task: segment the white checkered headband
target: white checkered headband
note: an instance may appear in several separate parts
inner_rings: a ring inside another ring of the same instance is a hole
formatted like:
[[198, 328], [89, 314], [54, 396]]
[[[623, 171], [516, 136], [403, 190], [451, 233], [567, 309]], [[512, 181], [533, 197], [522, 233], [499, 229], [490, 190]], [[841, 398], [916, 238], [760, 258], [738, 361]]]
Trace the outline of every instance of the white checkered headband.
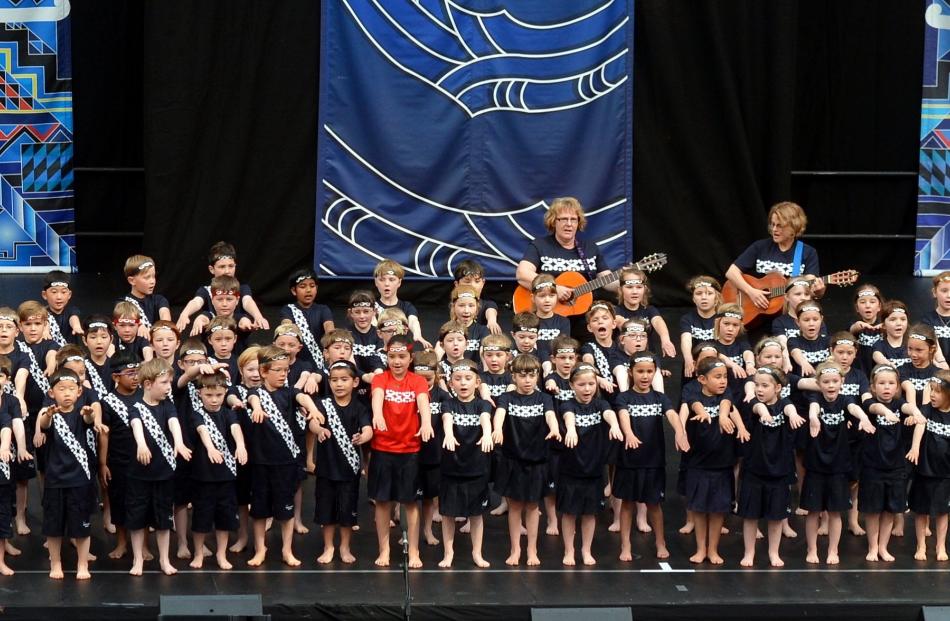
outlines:
[[650, 363], [656, 366], [656, 358], [652, 354], [646, 353], [639, 353], [630, 357], [630, 364], [635, 365], [641, 363]]
[[863, 289], [858, 291], [856, 295], [857, 298], [874, 297], [878, 297], [878, 293], [876, 291], [869, 289]]
[[819, 306], [812, 304], [808, 304], [803, 306], [798, 309], [798, 313], [801, 314], [807, 312], [812, 312], [821, 313], [821, 309]]
[[622, 281], [622, 286], [632, 286], [643, 285], [644, 283], [643, 279], [639, 278], [629, 278]]
[[556, 288], [556, 283], [552, 281], [544, 281], [536, 283], [531, 289], [535, 292], [550, 288]]
[[727, 318], [736, 319], [742, 321], [743, 317], [742, 313], [733, 311], [726, 311], [717, 313], [716, 318]]
[[933, 342], [933, 339], [928, 337], [925, 335], [918, 333], [912, 333], [914, 332], [908, 334], [908, 339], [922, 341], [926, 343]]
[[820, 370], [819, 375], [823, 376], [828, 375], [834, 374], [842, 377], [842, 372], [838, 367], [834, 366], [830, 366], [824, 368]]
[[810, 288], [811, 284], [810, 280], [802, 279], [797, 279], [792, 281], [787, 284], [784, 290], [786, 293], [792, 289], [792, 288], [800, 286], [806, 288]]
[[852, 339], [844, 338], [840, 338], [834, 340], [832, 344], [832, 348], [844, 345], [847, 346], [856, 347], [856, 341]]
[[1, 315], [0, 316], [0, 321], [7, 321], [16, 324], [18, 320], [16, 316], [13, 315], [3, 314]]

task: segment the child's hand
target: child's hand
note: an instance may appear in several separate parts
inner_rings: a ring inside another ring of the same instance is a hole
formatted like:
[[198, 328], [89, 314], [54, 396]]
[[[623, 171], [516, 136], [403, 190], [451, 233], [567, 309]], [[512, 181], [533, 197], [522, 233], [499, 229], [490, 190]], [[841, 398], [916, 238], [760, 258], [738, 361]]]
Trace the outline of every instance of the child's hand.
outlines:
[[859, 425], [859, 429], [869, 434], [874, 434], [876, 430], [868, 418], [865, 416], [860, 420]]
[[418, 339], [416, 339], [419, 343], [423, 345], [424, 349], [427, 351], [432, 349], [432, 344], [420, 335]]
[[270, 328], [268, 320], [262, 315], [258, 315], [253, 322], [252, 327], [256, 329], [269, 330]]
[[918, 464], [919, 454], [919, 447], [912, 447], [905, 457], [909, 461], [916, 466]]
[[34, 435], [34, 448], [40, 448], [45, 444], [46, 440], [46, 433], [45, 435], [38, 425], [36, 431]]
[[660, 373], [662, 377], [667, 378], [672, 377], [672, 371], [668, 369], [664, 368], [660, 370]]
[[311, 420], [316, 421], [320, 425], [324, 425], [326, 422], [326, 418], [322, 412], [318, 410], [311, 411], [307, 411], [306, 420], [311, 421]]
[[559, 391], [557, 384], [553, 379], [550, 379], [545, 382], [545, 389], [549, 392], [557, 394]]
[[790, 425], [792, 429], [798, 429], [805, 424], [805, 419], [797, 413], [789, 416]]
[[613, 440], [622, 442], [624, 441], [624, 437], [619, 425], [615, 424], [610, 426], [609, 431], [608, 437]]
[[598, 376], [597, 381], [599, 388], [605, 392], [613, 394], [613, 382], [609, 379], [602, 377]]
[[47, 326], [43, 329], [42, 338], [42, 340], [51, 340], [52, 338], [48, 323], [47, 322]]
[[790, 373], [793, 369], [793, 367], [790, 361], [784, 361], [783, 359], [783, 363], [782, 368], [783, 372], [787, 374]]
[[190, 318], [186, 317], [183, 315], [179, 317], [176, 323], [176, 328], [178, 329], [179, 333], [183, 333], [185, 328], [190, 322]]
[[142, 338], [149, 339], [150, 337], [150, 329], [143, 324], [140, 324], [137, 330], [137, 336]]
[[675, 444], [676, 448], [682, 452], [688, 452], [691, 448], [689, 443], [688, 438], [685, 432], [680, 432], [675, 435]]
[[0, 449], [0, 462], [10, 462], [12, 456], [9, 448], [4, 449]]
[[142, 465], [147, 466], [149, 465], [152, 456], [150, 451], [146, 445], [143, 444], [138, 447], [137, 452], [137, 459]]
[[[255, 325], [250, 319], [246, 317], [242, 317], [238, 322], [237, 326], [238, 330], [243, 331], [250, 331], [254, 329]], [[266, 329], [265, 327], [260, 329]]]
[[759, 420], [764, 424], [770, 426], [774, 424], [774, 417], [766, 410], [765, 414], [760, 415]]
[[435, 434], [431, 424], [427, 425], [422, 425], [416, 435], [418, 437], [424, 442], [427, 442], [433, 438]]
[[545, 440], [555, 440], [559, 442], [562, 440], [560, 432], [558, 428], [549, 429], [549, 433], [545, 436]]
[[372, 425], [374, 430], [384, 432], [388, 431], [385, 419], [381, 416], [373, 416]]
[[503, 433], [501, 429], [495, 429], [492, 434], [492, 440], [495, 444], [500, 446], [503, 445]]
[[444, 449], [453, 453], [458, 446], [458, 443], [454, 435], [446, 434], [442, 445]]
[[264, 423], [268, 416], [266, 412], [262, 409], [258, 408], [253, 408], [251, 414], [251, 418], [252, 422], [257, 424]]
[[213, 447], [208, 450], [208, 455], [209, 461], [213, 464], [220, 464], [224, 462], [223, 454], [217, 448]]
[[24, 448], [18, 447], [17, 456], [18, 462], [33, 461], [33, 456]]
[[486, 453], [490, 453], [493, 448], [493, 444], [491, 435], [484, 432], [479, 442], [482, 452]]
[[638, 437], [635, 434], [631, 433], [625, 436], [625, 445], [624, 445], [626, 449], [637, 449], [642, 444]]
[[921, 412], [917, 410], [910, 416], [905, 419], [904, 424], [908, 426], [921, 425], [926, 425], [926, 419]]
[[706, 412], [704, 408], [701, 413], [695, 413], [689, 420], [697, 421], [703, 423], [710, 423], [712, 419], [711, 418], [708, 412]]
[[303, 391], [308, 394], [313, 394], [317, 392], [319, 385], [318, 380], [319, 376], [316, 374], [311, 374], [308, 378], [303, 387]]
[[747, 442], [751, 439], [751, 435], [747, 429], [743, 427], [737, 431], [737, 437], [741, 444]]
[[181, 444], [175, 447], [175, 452], [180, 456], [186, 461], [190, 461], [192, 457], [192, 451], [188, 447], [183, 444]]
[[315, 431], [316, 439], [321, 443], [325, 441], [331, 437], [331, 432], [328, 428], [320, 426], [316, 432]]
[[812, 417], [809, 421], [809, 432], [811, 437], [814, 438], [818, 437], [820, 430], [820, 422], [817, 417]]
[[99, 478], [101, 487], [107, 488], [112, 478], [111, 471], [107, 464], [100, 464], [99, 473]]
[[83, 417], [91, 416], [94, 412], [94, 411], [91, 405], [84, 405], [80, 410], [80, 415]]
[[685, 358], [684, 361], [683, 373], [685, 377], [690, 377], [694, 374], [695, 368], [695, 361], [691, 358]]
[[235, 454], [235, 458], [238, 464], [243, 465], [247, 464], [248, 458], [246, 449], [244, 446], [236, 447]]
[[887, 408], [884, 418], [887, 422], [893, 423], [897, 423], [901, 422], [900, 420], [900, 416], [896, 414], [892, 411]]
[[[743, 399], [743, 403], [748, 403], [752, 401], [755, 397], [754, 392], [752, 391], [747, 391]], [[748, 382], [746, 385], [748, 386]]]
[[568, 429], [564, 437], [564, 445], [568, 448], [575, 448], [578, 442], [578, 438], [576, 430], [572, 429]]
[[815, 375], [815, 368], [806, 360], [802, 360], [801, 366], [802, 376], [810, 377]]
[[736, 427], [732, 420], [728, 417], [730, 416], [720, 414], [719, 418], [718, 416], [720, 429], [723, 433], [727, 434], [731, 434], [736, 431]]
[[674, 358], [676, 355], [676, 349], [673, 343], [669, 339], [665, 339], [661, 344], [661, 348], [664, 355], [668, 357]]
[[741, 366], [737, 364], [733, 364], [732, 370], [736, 378], [745, 379], [747, 376], [746, 370]]
[[500, 325], [495, 321], [490, 321], [486, 323], [491, 334], [496, 335], [502, 333], [502, 329]]

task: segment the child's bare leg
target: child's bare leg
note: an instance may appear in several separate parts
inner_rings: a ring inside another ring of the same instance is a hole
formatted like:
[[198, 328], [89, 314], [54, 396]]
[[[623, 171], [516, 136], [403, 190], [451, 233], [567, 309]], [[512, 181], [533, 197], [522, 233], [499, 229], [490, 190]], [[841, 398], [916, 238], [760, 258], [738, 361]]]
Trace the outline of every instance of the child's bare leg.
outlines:
[[827, 561], [828, 565], [835, 565], [839, 563], [838, 547], [840, 540], [842, 528], [842, 517], [840, 512], [834, 511], [828, 511], [828, 532], [829, 539]]
[[806, 562], [814, 564], [819, 563], [817, 544], [819, 521], [819, 512], [811, 512], [806, 514]]
[[116, 526], [115, 530], [116, 538], [116, 546], [108, 555], [109, 558], [114, 559], [122, 558], [127, 552], [127, 532], [125, 528], [121, 526]]
[[[180, 559], [186, 559], [191, 558], [191, 552], [188, 547], [188, 509], [187, 505], [175, 506], [174, 515], [174, 524], [177, 540], [177, 549], [176, 556]], [[196, 554], [200, 551], [196, 550]]]
[[423, 536], [427, 544], [431, 546], [439, 545], [439, 541], [433, 533], [433, 519], [436, 509], [434, 499], [424, 499], [422, 502], [422, 520]]
[[57, 580], [62, 580], [64, 576], [61, 557], [62, 537], [46, 537], [48, 552], [50, 563], [50, 569], [49, 578]]
[[620, 526], [621, 501], [613, 496], [609, 496], [609, 502], [612, 512], [613, 519], [611, 523], [608, 527], [608, 532], [619, 532]]
[[402, 505], [405, 511], [406, 519], [406, 526], [408, 537], [408, 552], [409, 558], [408, 562], [410, 568], [421, 568], [423, 564], [421, 558], [419, 546], [419, 541], [420, 531], [419, 527], [420, 517], [420, 509], [418, 503], [413, 501]]
[[896, 559], [889, 553], [888, 546], [893, 528], [895, 516], [893, 513], [883, 512], [881, 515], [878, 542], [879, 556], [882, 561], [888, 562], [892, 562]]
[[356, 559], [351, 550], [351, 543], [353, 531], [353, 527], [341, 526], [339, 527], [340, 537], [340, 557], [341, 561], [347, 564], [355, 563]]
[[201, 569], [203, 566], [204, 555], [198, 552], [205, 546], [206, 533], [193, 532], [192, 536], [193, 540], [193, 545], [196, 552], [189, 566], [195, 569]]
[[948, 513], [942, 513], [937, 515], [936, 520], [936, 527], [935, 531], [936, 541], [936, 555], [937, 561], [948, 561], [948, 556], [946, 547], [946, 543], [948, 528]]
[[904, 513], [899, 513], [894, 515], [894, 523], [892, 531], [892, 536], [899, 537], [904, 537], [905, 521], [905, 517]]
[[15, 520], [16, 534], [22, 536], [31, 534], [31, 530], [27, 524], [26, 512], [28, 497], [28, 485], [29, 481], [18, 481], [16, 484]]
[[292, 519], [282, 520], [280, 524], [282, 547], [281, 553], [283, 562], [290, 567], [298, 567], [302, 562], [294, 556], [292, 548], [294, 532], [294, 523]]
[[665, 559], [669, 558], [669, 552], [666, 545], [663, 511], [661, 504], [647, 504], [647, 512], [654, 536], [657, 559]]
[[677, 531], [681, 534], [690, 534], [694, 531], [695, 525], [694, 519], [694, 515], [692, 511], [687, 510], [686, 515], [686, 520], [683, 526]]
[[743, 526], [744, 555], [739, 563], [743, 567], [753, 567], [754, 561], [756, 538], [756, 534], [758, 529], [757, 520], [753, 519], [743, 519]]
[[[801, 496], [802, 486], [805, 474], [804, 461], [804, 451], [800, 449], [796, 449], [795, 454], [796, 480], [796, 484], [799, 494], [799, 503], [801, 500]], [[807, 515], [808, 511], [800, 507], [796, 509], [795, 514], [802, 516]]]
[[637, 512], [636, 517], [637, 528], [640, 532], [647, 533], [652, 532], [652, 528], [648, 513], [648, 505], [645, 503], [636, 503]]
[[709, 531], [708, 535], [707, 556], [709, 561], [715, 565], [719, 565], [724, 562], [718, 551], [718, 546], [722, 533], [722, 529], [725, 517], [725, 514], [719, 513], [711, 513], [708, 518], [708, 527]]
[[694, 526], [694, 533], [696, 544], [696, 553], [688, 559], [693, 563], [701, 563], [707, 559], [708, 541], [707, 542], [709, 514], [697, 512], [693, 511], [692, 514]]
[[509, 534], [510, 550], [509, 556], [506, 560], [506, 564], [510, 566], [516, 566], [520, 564], [521, 552], [521, 516], [525, 506], [524, 502], [512, 500], [508, 500], [508, 509], [507, 518]]
[[247, 505], [243, 505], [238, 508], [239, 524], [236, 541], [231, 546], [229, 551], [236, 553], [240, 553], [246, 548], [248, 539], [249, 515], [249, 509]]
[[102, 488], [103, 520], [103, 526], [105, 531], [111, 534], [116, 533], [116, 526], [113, 524], [111, 514], [111, 504], [107, 493], [107, 488]]
[[551, 536], [558, 536], [559, 534], [557, 513], [556, 510], [556, 501], [555, 496], [551, 495], [544, 497], [544, 504], [546, 519], [546, 527], [545, 534]]
[[581, 536], [582, 546], [581, 550], [583, 563], [589, 566], [595, 565], [596, 561], [592, 554], [591, 548], [596, 526], [596, 516], [592, 515], [583, 515], [581, 518]]
[[145, 538], [145, 529], [138, 529], [130, 532], [131, 545], [133, 558], [133, 564], [129, 574], [136, 576], [141, 576], [143, 572], [144, 560], [143, 553]]
[[620, 540], [621, 548], [619, 557], [619, 561], [628, 562], [633, 561], [632, 550], [631, 535], [633, 524], [635, 505], [636, 503], [629, 501], [623, 501], [620, 510]]
[[916, 550], [914, 556], [915, 560], [922, 561], [927, 560], [926, 543], [926, 536], [927, 524], [929, 516], [918, 514], [915, 518]]
[[3, 541], [3, 545], [1, 547], [3, 547], [5, 553], [11, 556], [18, 556], [22, 554], [22, 551], [14, 546], [9, 539]]
[[527, 554], [527, 566], [536, 566], [540, 565], [540, 559], [538, 553], [538, 543], [540, 516], [540, 510], [537, 503], [525, 503], [525, 525], [527, 532], [526, 536], [527, 542], [526, 550]]
[[865, 529], [861, 527], [859, 519], [858, 502], [858, 488], [859, 484], [856, 482], [851, 484], [850, 488], [851, 498], [851, 507], [848, 512], [849, 522], [849, 529], [854, 536], [862, 536], [866, 534]]
[[294, 529], [297, 534], [305, 534], [309, 533], [309, 529], [302, 520], [302, 497], [303, 487], [302, 484], [297, 487], [294, 498]]
[[253, 532], [255, 553], [253, 557], [247, 561], [248, 566], [255, 567], [260, 566], [265, 560], [267, 551], [266, 542], [266, 535], [268, 518], [254, 518], [252, 521], [252, 528]]
[[220, 569], [225, 570], [230, 570], [234, 566], [227, 560], [228, 542], [230, 534], [229, 531], [222, 531], [220, 530], [215, 532], [216, 544], [215, 554], [217, 563]]
[[562, 514], [561, 523], [561, 528], [564, 547], [564, 555], [561, 563], [567, 566], [575, 566], [575, 558], [574, 541], [576, 529], [576, 516], [567, 514]]
[[881, 514], [877, 513], [872, 514], [866, 513], [864, 517], [865, 519], [866, 532], [868, 543], [868, 552], [865, 560], [872, 562], [876, 562], [880, 559], [879, 552], [879, 535], [881, 520]]
[[797, 532], [791, 527], [787, 518], [782, 521], [782, 536], [789, 538], [797, 538]]
[[818, 536], [826, 536], [829, 534], [828, 525], [828, 511], [821, 511], [819, 517]]
[[90, 556], [89, 551], [91, 540], [89, 536], [75, 539], [75, 544], [77, 552], [77, 571], [76, 580], [89, 580], [91, 576], [89, 569]]
[[779, 557], [779, 552], [782, 536], [783, 525], [782, 521], [768, 521], [768, 551], [771, 567], [783, 567], [785, 562]]
[[497, 508], [495, 508], [490, 511], [490, 514], [497, 516], [505, 514], [508, 510], [509, 506], [507, 501], [503, 496], [501, 502]]
[[0, 545], [0, 575], [6, 576], [10, 576], [14, 575], [13, 569], [6, 564], [5, 555], [6, 557], [5, 545]]
[[170, 542], [170, 530], [156, 530], [156, 539], [159, 556], [160, 567], [165, 575], [173, 575], [177, 573], [177, 569], [171, 564], [169, 556]]
[[444, 516], [441, 525], [444, 553], [443, 558], [438, 565], [442, 568], [451, 568], [454, 557], [455, 520], [448, 516]]
[[316, 559], [319, 564], [327, 564], [332, 561], [335, 551], [334, 545], [335, 525], [323, 525], [322, 530], [323, 540], [324, 544], [323, 553]]
[[484, 559], [482, 552], [482, 548], [484, 532], [484, 519], [482, 515], [470, 517], [472, 548], [472, 555], [473, 561], [478, 568], [486, 568], [490, 566], [490, 563]]
[[378, 543], [379, 554], [375, 562], [376, 566], [388, 567], [390, 563], [390, 518], [392, 514], [392, 508], [394, 503], [386, 501], [377, 501], [374, 510], [374, 514]]

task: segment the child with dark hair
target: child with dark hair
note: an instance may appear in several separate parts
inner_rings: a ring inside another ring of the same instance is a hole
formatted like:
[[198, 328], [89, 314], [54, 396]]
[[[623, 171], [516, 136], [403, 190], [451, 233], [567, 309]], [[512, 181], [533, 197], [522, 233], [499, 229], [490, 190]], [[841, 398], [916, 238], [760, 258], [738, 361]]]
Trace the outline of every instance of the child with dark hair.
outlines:
[[126, 261], [124, 267], [124, 274], [131, 288], [130, 293], [120, 299], [133, 305], [139, 313], [140, 322], [137, 335], [147, 339], [152, 324], [159, 319], [166, 320], [171, 320], [170, 306], [167, 299], [162, 295], [155, 293], [156, 279], [156, 266], [154, 260], [150, 257], [142, 255], [132, 255]]
[[319, 280], [314, 270], [306, 268], [295, 271], [290, 277], [290, 291], [296, 300], [292, 303], [284, 305], [280, 311], [281, 324], [295, 324], [300, 332], [303, 349], [300, 354], [303, 359], [313, 363], [318, 369], [324, 366], [320, 342], [324, 334], [335, 328], [331, 310], [325, 305], [316, 302]]
[[83, 334], [83, 329], [78, 308], [70, 304], [72, 294], [69, 275], [60, 270], [53, 270], [45, 275], [41, 293], [43, 299], [46, 303], [49, 314], [48, 332], [47, 337], [61, 347], [69, 342], [75, 342], [75, 339]]
[[479, 324], [487, 326], [491, 334], [502, 334], [502, 329], [498, 322], [498, 305], [493, 301], [482, 296], [486, 282], [484, 267], [476, 261], [469, 259], [465, 259], [458, 263], [453, 271], [454, 286], [465, 285], [474, 288], [481, 302], [479, 308], [477, 320]]
[[239, 339], [242, 343], [247, 333], [254, 329], [254, 322], [244, 310], [239, 307], [240, 283], [232, 276], [220, 276], [212, 279], [210, 287], [210, 308], [202, 312], [195, 318], [190, 335], [197, 336], [206, 330], [213, 319], [220, 316], [233, 318], [237, 325], [237, 329], [240, 335]]

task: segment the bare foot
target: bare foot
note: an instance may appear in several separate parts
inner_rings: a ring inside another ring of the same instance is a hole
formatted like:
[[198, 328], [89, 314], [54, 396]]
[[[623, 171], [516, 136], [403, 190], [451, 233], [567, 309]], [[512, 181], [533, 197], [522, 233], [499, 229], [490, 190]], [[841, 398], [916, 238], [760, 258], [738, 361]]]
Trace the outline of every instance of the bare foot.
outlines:
[[119, 559], [124, 557], [127, 552], [127, 547], [120, 545], [115, 548], [108, 554], [108, 558], [113, 559]]
[[789, 526], [786, 522], [782, 528], [782, 533], [783, 537], [790, 538], [796, 538], [798, 533]]
[[849, 525], [849, 530], [853, 535], [858, 536], [866, 536], [866, 531], [858, 524]]
[[499, 506], [489, 512], [491, 515], [498, 516], [506, 514], [508, 510], [508, 504], [506, 500], [502, 499], [502, 501]]
[[949, 560], [948, 559], [948, 555], [946, 550], [942, 550], [937, 552], [936, 556], [936, 560], [941, 562]]
[[223, 570], [231, 570], [234, 566], [227, 560], [226, 556], [217, 556], [216, 559], [219, 568]]
[[505, 561], [506, 565], [513, 566], [518, 566], [520, 563], [521, 553], [521, 549], [511, 550], [509, 557]]
[[375, 565], [381, 567], [388, 567], [390, 564], [389, 554], [385, 555], [381, 554], [374, 561]]
[[147, 562], [154, 560], [154, 555], [147, 548], [143, 550], [143, 560]]
[[335, 548], [329, 547], [331, 548], [325, 548], [324, 552], [316, 559], [317, 563], [322, 564], [327, 564], [331, 562], [335, 553]]
[[670, 554], [665, 544], [658, 544], [656, 552], [656, 558], [661, 560], [670, 558]]
[[64, 576], [63, 570], [61, 564], [51, 565], [50, 573], [49, 574], [49, 578], [56, 580], [63, 580]]
[[608, 527], [608, 531], [611, 532], [619, 532], [620, 530], [620, 525], [619, 520], [614, 520]]
[[892, 532], [892, 537], [903, 537], [904, 535], [904, 530], [903, 528], [897, 529], [899, 528], [894, 528]]
[[472, 555], [473, 561], [477, 567], [482, 568], [486, 568], [490, 567], [490, 563], [484, 559], [481, 555]]
[[745, 567], [753, 567], [754, 563], [754, 556], [750, 555], [745, 555], [740, 561], [740, 566]]
[[721, 529], [721, 535], [728, 535], [730, 532], [729, 528], [725, 526], [722, 526]]
[[891, 562], [895, 561], [895, 557], [886, 550], [880, 550], [880, 557], [882, 561], [887, 562]]
[[932, 532], [929, 526], [925, 529], [925, 536], [928, 537], [932, 536]]
[[301, 561], [295, 557], [292, 553], [286, 552], [282, 554], [282, 560], [287, 566], [292, 567], [297, 567], [301, 565]]
[[559, 536], [559, 529], [556, 523], [548, 523], [547, 528], [546, 526], [545, 534], [549, 536]]
[[161, 564], [160, 567], [162, 571], [165, 575], [170, 576], [177, 574], [178, 571], [170, 562], [166, 564]]
[[915, 552], [914, 559], [918, 561], [927, 561], [927, 556], [926, 549], [922, 547], [918, 547]]
[[132, 567], [129, 573], [134, 576], [142, 576], [143, 572], [143, 562], [134, 562]]
[[812, 564], [817, 564], [820, 562], [818, 557], [817, 552], [811, 552], [806, 555], [806, 562]]
[[806, 516], [808, 515], [808, 511], [801, 508], [797, 508], [795, 511], [795, 515], [798, 516]]
[[826, 559], [826, 563], [829, 565], [835, 565], [839, 564], [839, 557], [837, 553], [833, 553], [829, 552]]
[[708, 561], [714, 565], [721, 565], [724, 563], [724, 559], [720, 555], [716, 554], [708, 554]]
[[566, 566], [575, 566], [575, 559], [573, 555], [565, 555], [562, 560], [562, 564]]
[[427, 533], [424, 533], [424, 538], [428, 546], [436, 546], [440, 544], [439, 540], [431, 531]]
[[229, 551], [233, 553], [238, 553], [243, 552], [247, 545], [247, 539], [240, 539], [229, 547]]
[[777, 568], [784, 567], [784, 562], [781, 558], [776, 556], [777, 557], [770, 557], [770, 565]]
[[625, 562], [632, 562], [633, 558], [631, 551], [627, 550], [628, 551], [622, 551], [618, 557], [620, 561]]
[[409, 560], [409, 567], [415, 569], [423, 567], [423, 563], [421, 559], [418, 555], [410, 555]]
[[350, 550], [341, 548], [340, 553], [340, 558], [343, 563], [350, 564], [355, 563], [356, 557], [352, 554]]
[[205, 545], [204, 544], [201, 551], [203, 556], [207, 558], [213, 556], [213, 554], [210, 549]]
[[827, 522], [823, 521], [820, 521], [819, 526], [817, 533], [820, 536], [827, 536], [829, 531]]
[[759, 540], [764, 539], [764, 535], [761, 530], [757, 528], [756, 535], [756, 540]]
[[695, 526], [693, 522], [687, 522], [677, 531], [681, 534], [691, 534], [694, 530]]
[[90, 580], [92, 576], [91, 575], [87, 567], [83, 568], [77, 568], [76, 579], [80, 581]]
[[204, 558], [203, 555], [196, 555], [194, 559], [189, 564], [190, 567], [194, 569], [201, 569], [203, 566], [203, 562]]
[[454, 554], [446, 553], [443, 558], [437, 565], [441, 568], [451, 568], [453, 562]]
[[87, 562], [93, 562], [97, 560], [97, 556], [93, 554], [90, 552], [91, 553], [87, 553]]
[[869, 551], [865, 558], [867, 562], [878, 562], [879, 560], [879, 555], [877, 552], [873, 552]]
[[310, 530], [303, 522], [295, 521], [294, 530], [296, 534], [309, 534]]
[[7, 576], [14, 576], [14, 570], [4, 563], [0, 563], [0, 575]]
[[247, 561], [247, 565], [252, 567], [256, 567], [260, 566], [265, 561], [267, 549], [264, 548], [260, 550], [257, 550], [255, 554], [252, 558]]
[[18, 548], [13, 545], [8, 539], [4, 541], [5, 554], [16, 557], [21, 555], [22, 551]]
[[591, 566], [596, 565], [596, 561], [594, 557], [589, 553], [582, 553], [582, 561], [585, 566]]
[[540, 566], [541, 562], [540, 559], [536, 553], [529, 553], [527, 556], [527, 566]]
[[703, 563], [706, 559], [706, 552], [697, 552], [689, 558], [689, 562], [696, 564]]
[[176, 554], [176, 558], [181, 560], [190, 559], [192, 556], [191, 551], [186, 547], [178, 547]]
[[116, 526], [110, 522], [106, 523], [103, 525], [105, 531], [111, 534], [115, 534], [116, 530]]
[[637, 527], [638, 531], [642, 533], [652, 533], [652, 528], [649, 523], [645, 521], [637, 521]]
[[[21, 520], [17, 519], [16, 522], [16, 532], [18, 536], [23, 536], [31, 534], [31, 530], [28, 526], [25, 520]], [[62, 579], [61, 577], [56, 579]]]
[[459, 532], [465, 534], [470, 533], [471, 527], [470, 521], [466, 520], [459, 530]]
[[267, 518], [265, 524], [265, 529], [268, 533], [270, 531], [273, 525], [273, 518]]

